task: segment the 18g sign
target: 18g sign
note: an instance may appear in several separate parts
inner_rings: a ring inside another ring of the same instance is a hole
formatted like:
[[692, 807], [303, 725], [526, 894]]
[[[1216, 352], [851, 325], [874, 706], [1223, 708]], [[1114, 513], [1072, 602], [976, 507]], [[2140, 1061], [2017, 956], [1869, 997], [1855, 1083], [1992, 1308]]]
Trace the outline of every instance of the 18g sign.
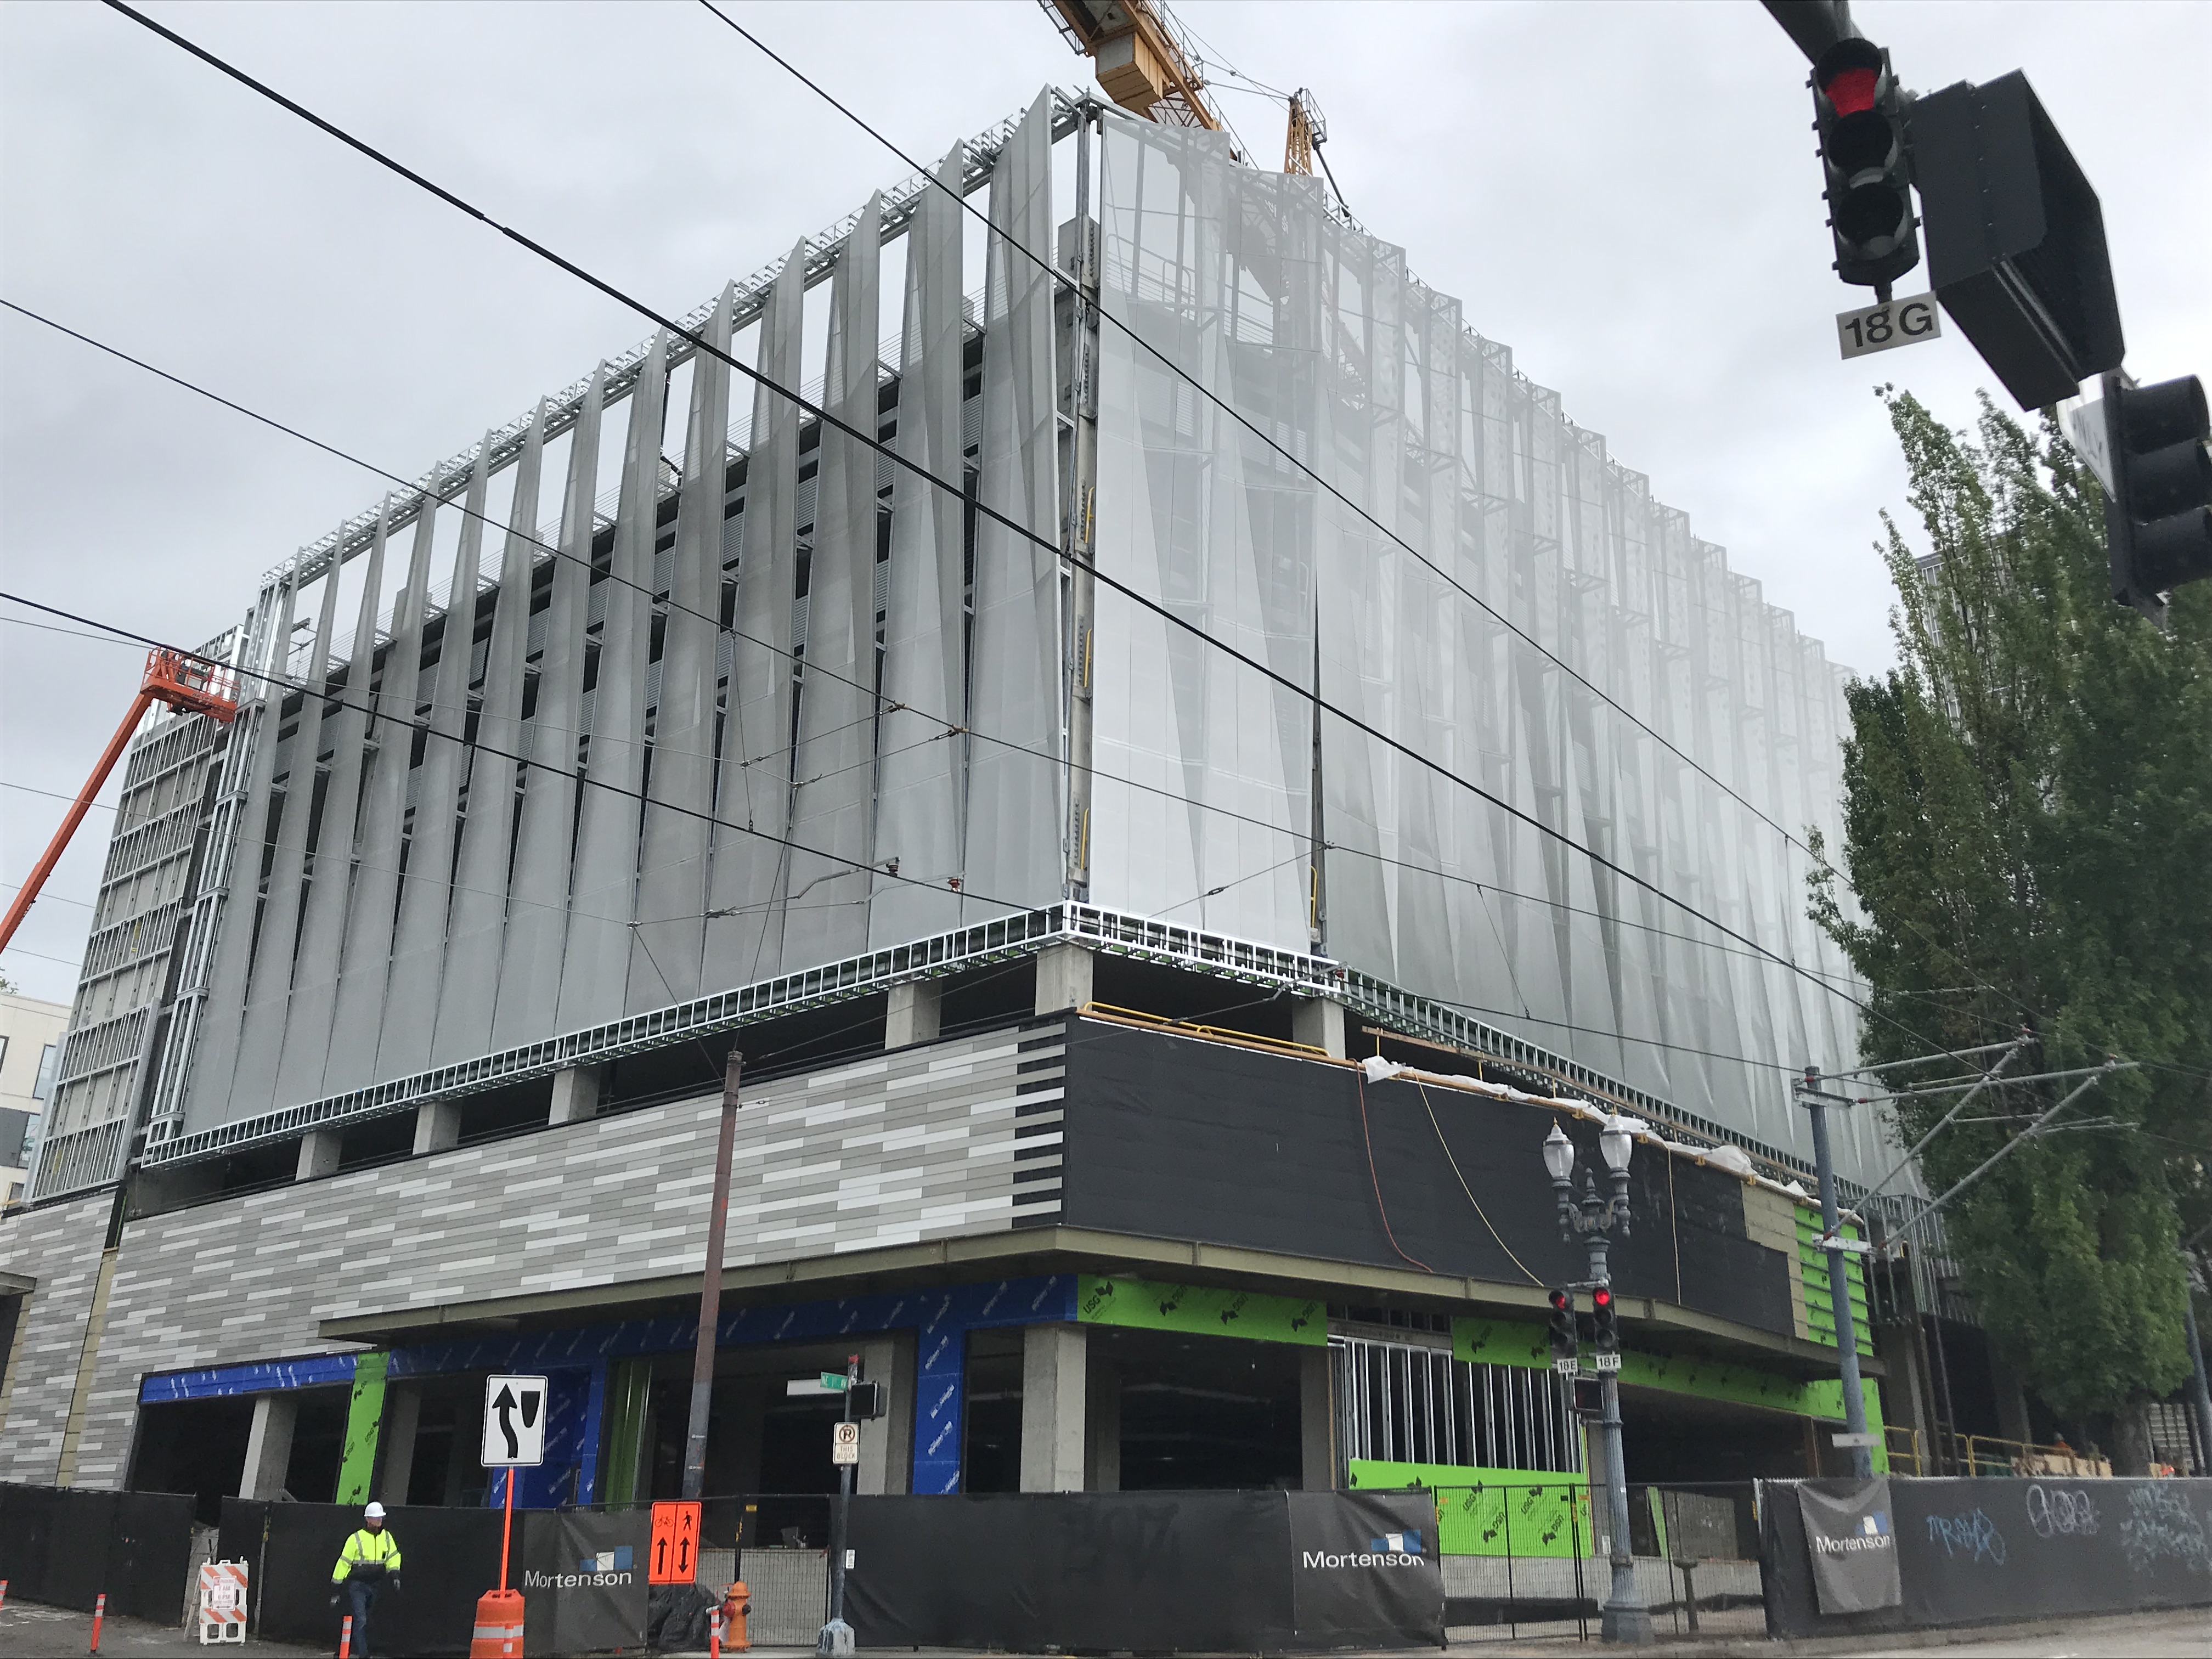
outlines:
[[1940, 314], [1932, 293], [1838, 314], [1837, 322], [1841, 356], [1846, 359], [1941, 337]]

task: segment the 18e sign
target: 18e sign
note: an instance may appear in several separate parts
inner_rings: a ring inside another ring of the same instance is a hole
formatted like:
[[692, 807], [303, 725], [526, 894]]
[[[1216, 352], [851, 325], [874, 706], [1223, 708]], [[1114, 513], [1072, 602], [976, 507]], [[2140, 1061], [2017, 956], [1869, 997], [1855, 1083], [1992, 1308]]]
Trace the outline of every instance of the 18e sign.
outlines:
[[1940, 313], [1932, 293], [1838, 314], [1837, 322], [1842, 358], [1848, 359], [1941, 337]]

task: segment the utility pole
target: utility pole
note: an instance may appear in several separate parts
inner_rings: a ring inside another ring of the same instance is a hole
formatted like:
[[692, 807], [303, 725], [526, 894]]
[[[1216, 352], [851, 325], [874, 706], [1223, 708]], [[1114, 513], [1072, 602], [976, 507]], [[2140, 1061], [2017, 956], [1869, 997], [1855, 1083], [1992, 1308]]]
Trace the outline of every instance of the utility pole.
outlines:
[[681, 1492], [684, 1500], [697, 1500], [702, 1496], [721, 1281], [736, 1120], [738, 1107], [743, 1054], [733, 1042], [726, 1065], [702, 1287]]
[[1810, 1113], [1819, 1191], [1830, 1278], [1830, 1293], [1838, 1355], [1846, 1433], [1844, 1437], [1853, 1474], [1861, 1479], [1871, 1478], [1872, 1464], [1859, 1364], [1856, 1324], [1850, 1300], [1847, 1249], [1839, 1232], [1840, 1222], [1830, 1141], [1825, 1112], [1828, 1104], [1850, 1105], [1850, 1097], [1821, 1091], [1820, 1071], [1808, 1064], [1796, 1090]]

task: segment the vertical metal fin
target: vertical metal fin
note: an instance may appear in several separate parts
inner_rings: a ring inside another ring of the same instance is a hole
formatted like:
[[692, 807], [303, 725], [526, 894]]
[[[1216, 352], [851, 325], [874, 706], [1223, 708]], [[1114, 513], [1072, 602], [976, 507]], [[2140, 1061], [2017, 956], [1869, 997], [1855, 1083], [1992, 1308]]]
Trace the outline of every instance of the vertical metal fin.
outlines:
[[[645, 807], [634, 949], [629, 966], [628, 1006], [632, 1012], [666, 1006], [696, 995], [702, 950], [710, 809], [713, 804], [723, 505], [727, 472], [729, 368], [709, 352], [693, 356], [691, 392], [650, 779], [651, 803]], [[704, 332], [707, 340], [727, 351], [735, 287], [726, 289]]]
[[509, 887], [511, 897], [492, 1031], [494, 1048], [532, 1040], [552, 1031], [559, 1002], [578, 803], [578, 758], [596, 514], [595, 501], [607, 374], [604, 362], [592, 374], [572, 434], [568, 469], [534, 711], [524, 730], [522, 746], [532, 763], [523, 769], [522, 799]]
[[[791, 835], [808, 853], [793, 853], [782, 963], [787, 972], [866, 950], [875, 725], [875, 586], [878, 540], [875, 451], [832, 429], [821, 441], [817, 519], [810, 567], [807, 635], [800, 689]], [[880, 312], [880, 194], [871, 198], [844, 243], [833, 280], [824, 404], [833, 415], [872, 436], [878, 428], [877, 329]]]
[[469, 770], [462, 742], [467, 730], [483, 526], [494, 434], [488, 432], [471, 472], [450, 581], [436, 668], [430, 685], [428, 725], [398, 905], [392, 963], [380, 1036], [375, 1076], [380, 1079], [407, 1074], [428, 1065], [439, 1004], [453, 880], [461, 785]]
[[[896, 860], [900, 879], [878, 872], [871, 911], [869, 947], [882, 948], [958, 926], [962, 901], [946, 883], [962, 873], [964, 740], [952, 732], [965, 721], [965, 666], [963, 504], [960, 498], [899, 467], [893, 471], [890, 559], [884, 631], [874, 857], [881, 871]], [[896, 449], [929, 475], [951, 479], [962, 474], [962, 188], [966, 146], [957, 144], [936, 171], [939, 186], [922, 197], [908, 231]]]
[[630, 399], [624, 464], [605, 611], [587, 762], [579, 815], [573, 895], [557, 1018], [562, 1030], [616, 1018], [623, 1012], [629, 960], [645, 754], [647, 686], [653, 618], [651, 604], [667, 375], [665, 334], [657, 337]]
[[1054, 366], [1054, 284], [1037, 260], [1051, 259], [1050, 98], [1042, 94], [999, 155], [991, 185], [978, 494], [981, 501], [1042, 540], [1041, 544], [986, 519], [976, 526], [970, 726], [964, 919], [985, 921], [1015, 906], [1048, 905], [1060, 898], [1064, 863], [1060, 835], [1060, 752], [1057, 449]]
[[[781, 904], [787, 870], [781, 844], [788, 823], [793, 712], [793, 615], [796, 594], [796, 531], [800, 412], [790, 399], [763, 387], [757, 390], [745, 495], [744, 556], [738, 574], [733, 664], [728, 692], [728, 730], [722, 745], [710, 884], [711, 918], [706, 930], [703, 991], [726, 988], [777, 973], [781, 957]], [[763, 309], [760, 326], [758, 371], [773, 383], [796, 389], [799, 378], [805, 244], [793, 248]]]

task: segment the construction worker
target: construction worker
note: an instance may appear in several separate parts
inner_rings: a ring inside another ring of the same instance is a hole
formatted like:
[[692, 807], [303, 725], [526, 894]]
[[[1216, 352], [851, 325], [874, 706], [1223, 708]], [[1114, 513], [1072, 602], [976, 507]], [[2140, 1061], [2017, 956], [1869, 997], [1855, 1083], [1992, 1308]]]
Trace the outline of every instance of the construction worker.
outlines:
[[402, 1557], [397, 1540], [386, 1528], [386, 1510], [380, 1503], [370, 1502], [363, 1511], [362, 1526], [346, 1539], [333, 1571], [331, 1606], [338, 1607], [343, 1595], [350, 1595], [352, 1618], [351, 1654], [357, 1659], [370, 1659], [370, 1615], [380, 1589], [387, 1586], [396, 1592], [399, 1587]]

